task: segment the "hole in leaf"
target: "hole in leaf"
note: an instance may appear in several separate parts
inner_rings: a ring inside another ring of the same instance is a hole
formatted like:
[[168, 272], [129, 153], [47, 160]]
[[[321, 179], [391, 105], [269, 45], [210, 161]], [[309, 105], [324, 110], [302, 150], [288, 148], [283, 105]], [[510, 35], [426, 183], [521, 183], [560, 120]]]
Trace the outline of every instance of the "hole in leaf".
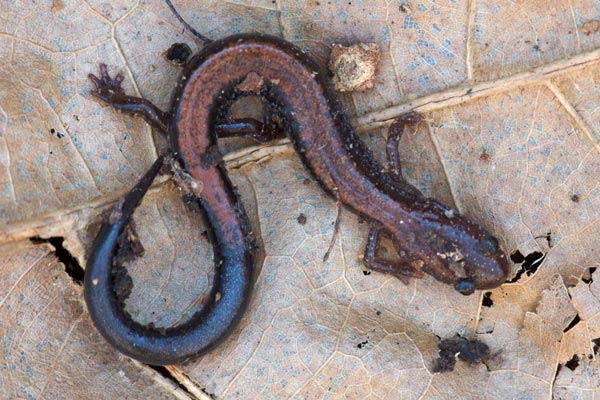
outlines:
[[30, 239], [32, 243], [38, 244], [41, 243], [49, 243], [54, 247], [55, 251], [54, 253], [58, 260], [65, 265], [65, 271], [73, 280], [76, 284], [81, 285], [84, 278], [84, 270], [79, 264], [75, 257], [73, 257], [69, 251], [63, 246], [64, 238], [62, 237], [55, 237], [45, 238], [35, 237]]
[[[523, 274], [527, 274], [527, 276], [533, 275], [537, 270], [539, 266], [545, 258], [545, 254], [536, 251], [531, 253], [524, 257], [523, 263], [521, 267], [513, 279], [508, 282], [512, 283], [517, 282]], [[511, 259], [514, 261], [513, 257], [516, 253], [516, 252], [511, 255]]]
[[599, 354], [600, 346], [600, 338], [595, 338], [597, 339], [592, 339], [593, 344], [594, 342], [594, 346], [593, 348], [594, 354]]
[[[184, 393], [190, 394], [186, 386], [181, 383], [168, 369], [162, 366], [147, 365], [152, 369], [158, 374], [162, 376], [166, 380], [172, 383], [176, 387]], [[214, 398], [213, 396], [209, 394], [210, 398]]]
[[580, 322], [580, 318], [578, 314], [577, 314], [569, 324], [563, 330], [564, 333], [568, 332], [570, 330], [574, 327]]
[[522, 263], [525, 259], [525, 258], [522, 253], [518, 250], [515, 251], [515, 252], [510, 255], [511, 260], [516, 264]]
[[491, 297], [491, 292], [487, 292], [485, 293], [484, 293], [482, 301], [482, 306], [488, 307], [492, 307], [494, 303]]
[[589, 273], [590, 277], [588, 278], [582, 278], [582, 281], [587, 284], [589, 284], [593, 282], [592, 274], [596, 271], [596, 267], [592, 267], [590, 268], [589, 269]]
[[571, 360], [567, 361], [564, 365], [572, 371], [574, 371], [579, 365], [579, 359], [578, 355], [574, 355]]

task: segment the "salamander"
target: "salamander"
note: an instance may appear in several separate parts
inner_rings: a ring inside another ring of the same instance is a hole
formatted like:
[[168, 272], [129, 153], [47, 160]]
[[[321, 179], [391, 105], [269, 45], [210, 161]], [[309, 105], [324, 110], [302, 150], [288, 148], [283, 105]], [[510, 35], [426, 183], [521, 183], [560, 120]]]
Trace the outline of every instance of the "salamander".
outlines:
[[[251, 257], [247, 241], [247, 230], [243, 210], [228, 179], [219, 157], [214, 157], [216, 132], [227, 132], [227, 123], [223, 121], [222, 111], [240, 91], [236, 87], [251, 74], [257, 74], [263, 79], [259, 94], [268, 101], [270, 112], [277, 114], [279, 127], [286, 132], [302, 161], [327, 192], [374, 224], [370, 233], [364, 260], [368, 268], [395, 275], [405, 283], [412, 277], [422, 277], [424, 272], [466, 294], [499, 286], [505, 281], [509, 270], [508, 260], [497, 240], [480, 226], [433, 199], [427, 198], [402, 178], [392, 150], [406, 125], [419, 120], [418, 113], [408, 113], [392, 125], [388, 149], [390, 163], [395, 171], [387, 171], [357, 135], [327, 76], [310, 57], [297, 47], [279, 38], [261, 34], [238, 34], [209, 43], [186, 64], [174, 91], [170, 112], [164, 112], [145, 100], [125, 95], [120, 88], [120, 76], [112, 80], [101, 65], [102, 79], [89, 75], [97, 88], [91, 93], [119, 110], [140, 114], [151, 124], [169, 135], [171, 146], [189, 174], [203, 185], [200, 201], [217, 239], [217, 261], [226, 260], [217, 276], [221, 276], [221, 287], [215, 291], [222, 296], [212, 309], [199, 313], [204, 319], [194, 319], [181, 328], [169, 328], [162, 336], [134, 326], [129, 318], [116, 318], [115, 303], [96, 300], [111, 295], [103, 286], [101, 293], [91, 284], [101, 263], [104, 285], [113, 250], [100, 243], [95, 245], [86, 274], [86, 300], [96, 326], [111, 343], [126, 354], [151, 364], [163, 364], [188, 360], [209, 350], [234, 328], [248, 302], [251, 291]], [[393, 264], [379, 258], [376, 251], [380, 234], [389, 236], [404, 260], [401, 264]], [[241, 124], [258, 138], [268, 131], [261, 122]], [[217, 310], [228, 310], [217, 318], [211, 314]], [[229, 254], [233, 256], [232, 264], [227, 264]], [[112, 236], [115, 227], [109, 227]]]

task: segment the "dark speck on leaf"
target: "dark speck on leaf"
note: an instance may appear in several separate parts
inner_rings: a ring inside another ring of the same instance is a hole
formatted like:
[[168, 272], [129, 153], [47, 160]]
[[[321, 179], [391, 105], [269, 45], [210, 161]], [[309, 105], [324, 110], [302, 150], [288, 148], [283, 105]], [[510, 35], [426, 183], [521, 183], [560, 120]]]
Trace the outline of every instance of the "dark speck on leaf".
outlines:
[[472, 364], [487, 360], [490, 356], [490, 349], [486, 344], [477, 340], [471, 340], [456, 336], [455, 338], [441, 340], [438, 344], [439, 352], [439, 358], [434, 363], [433, 372], [443, 372], [452, 371], [456, 363], [456, 357], [457, 357]]
[[489, 161], [491, 158], [490, 154], [489, 153], [485, 148], [480, 155], [479, 160], [485, 162]]
[[302, 213], [297, 217], [297, 222], [301, 225], [305, 225], [307, 221], [307, 217]]
[[188, 59], [191, 55], [192, 51], [188, 45], [184, 43], [174, 43], [164, 54], [165, 59], [172, 64], [177, 66], [181, 66], [185, 65]]

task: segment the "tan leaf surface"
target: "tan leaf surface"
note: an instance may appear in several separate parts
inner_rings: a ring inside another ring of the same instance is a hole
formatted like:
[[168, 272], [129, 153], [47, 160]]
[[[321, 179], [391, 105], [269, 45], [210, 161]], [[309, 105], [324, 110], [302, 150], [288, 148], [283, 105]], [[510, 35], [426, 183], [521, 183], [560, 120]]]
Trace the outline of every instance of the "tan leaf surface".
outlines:
[[[306, 49], [321, 65], [326, 65], [330, 45], [373, 41], [381, 45], [382, 57], [372, 90], [342, 96], [357, 128], [378, 157], [382, 157], [388, 122], [405, 111], [417, 108], [427, 119], [402, 137], [400, 148], [404, 175], [425, 193], [453, 206], [491, 231], [517, 259], [510, 282], [494, 290], [465, 297], [428, 276], [406, 286], [396, 279], [377, 273], [365, 274], [361, 259], [369, 226], [346, 208], [342, 213], [340, 235], [327, 262], [321, 260], [330, 243], [337, 211], [335, 203], [318, 185], [285, 140], [258, 147], [246, 141], [224, 140], [221, 146], [260, 245], [259, 274], [248, 312], [232, 336], [214, 351], [194, 363], [155, 370], [114, 352], [96, 332], [86, 312], [80, 284], [65, 273], [65, 248], [85, 269], [85, 257], [104, 214], [127, 191], [168, 143], [139, 119], [120, 114], [90, 97], [88, 73], [97, 73], [100, 61], [108, 64], [111, 73], [123, 72], [125, 92], [145, 97], [167, 111], [178, 71], [161, 56], [173, 42], [186, 42], [194, 51], [202, 47], [160, 0], [136, 1], [35, 3], [20, 1], [0, 3], [0, 288], [0, 398], [77, 398], [323, 398], [474, 398], [598, 398], [600, 335], [598, 273], [600, 250], [600, 91], [596, 83], [600, 65], [598, 9], [592, 0], [504, 2], [480, 1], [232, 1], [175, 1], [180, 14], [196, 29], [214, 39], [240, 32], [263, 32], [280, 36]], [[136, 212], [135, 225], [147, 253], [128, 267], [135, 285], [126, 307], [141, 322], [166, 326], [186, 320], [202, 303], [212, 280], [211, 250], [200, 218], [186, 209], [175, 186], [162, 176]], [[459, 360], [453, 372], [432, 373], [438, 340], [458, 335], [487, 343], [493, 355], [488, 361], [472, 365]], [[57, 251], [38, 239], [64, 238]]]
[[555, 395], [564, 398], [568, 397], [569, 392], [571, 397], [590, 398], [600, 395], [600, 372], [597, 354], [600, 342], [600, 274], [597, 270], [592, 275], [593, 281], [588, 283], [583, 281], [569, 289], [573, 304], [578, 316], [578, 323], [564, 334], [559, 353], [559, 362], [567, 367], [561, 369], [557, 375], [554, 391]]

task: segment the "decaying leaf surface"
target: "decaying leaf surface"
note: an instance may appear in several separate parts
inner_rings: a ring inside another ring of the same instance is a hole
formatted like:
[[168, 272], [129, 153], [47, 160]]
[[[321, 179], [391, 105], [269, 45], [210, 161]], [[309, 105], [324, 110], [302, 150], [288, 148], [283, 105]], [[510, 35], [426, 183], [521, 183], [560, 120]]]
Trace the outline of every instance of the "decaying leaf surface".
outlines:
[[[253, 31], [275, 34], [298, 44], [325, 66], [332, 43], [379, 42], [383, 55], [372, 91], [342, 96], [368, 144], [381, 158], [388, 120], [416, 106], [426, 119], [403, 136], [400, 147], [404, 175], [425, 193], [453, 206], [494, 233], [516, 261], [511, 282], [488, 292], [465, 297], [430, 277], [404, 285], [397, 280], [377, 273], [365, 274], [361, 258], [369, 225], [347, 210], [343, 210], [340, 235], [327, 262], [322, 260], [330, 241], [337, 212], [335, 201], [326, 195], [287, 144], [279, 142], [249, 151], [228, 140], [222, 149], [260, 245], [257, 282], [247, 313], [235, 333], [214, 351], [193, 364], [170, 367], [171, 379], [187, 387], [185, 394], [152, 370], [114, 352], [96, 332], [85, 310], [80, 287], [70, 279], [48, 245], [22, 241], [32, 237], [64, 237], [64, 245], [82, 265], [102, 217], [118, 197], [126, 192], [167, 144], [141, 120], [116, 113], [91, 97], [87, 73], [97, 73], [100, 61], [108, 64], [111, 73], [123, 72], [125, 91], [146, 97], [166, 111], [178, 71], [160, 55], [174, 42], [185, 42], [196, 51], [201, 45], [179, 24], [161, 0], [32, 5], [20, 1], [0, 4], [0, 203], [1, 239], [0, 304], [1, 387], [12, 397], [81, 398], [138, 398], [201, 397], [203, 393], [223, 398], [565, 398], [598, 396], [598, 274], [589, 271], [598, 266], [600, 227], [600, 151], [598, 71], [600, 67], [600, 34], [592, 29], [598, 17], [593, 1], [464, 2], [356, 1], [342, 3], [279, 1], [176, 1], [177, 10], [198, 30], [212, 38]], [[201, 306], [212, 278], [211, 250], [200, 218], [181, 203], [179, 191], [162, 177], [135, 214], [135, 227], [147, 252], [129, 266], [135, 287], [126, 307], [138, 320], [165, 326], [182, 321]], [[493, 354], [483, 365], [458, 362], [453, 372], [432, 373], [438, 339], [458, 335], [486, 342]]]
[[582, 282], [569, 290], [573, 300], [573, 305], [578, 314], [579, 322], [566, 332], [562, 341], [559, 357], [559, 362], [566, 367], [560, 370], [556, 378], [555, 393], [557, 397], [568, 397], [564, 394], [571, 392], [573, 397], [578, 396], [582, 398], [597, 396], [600, 392], [600, 372], [597, 354], [600, 343], [600, 296], [599, 274], [596, 270], [592, 276], [593, 282]]
[[162, 399], [189, 398], [175, 386], [151, 370], [142, 368], [111, 351], [94, 329], [81, 301], [82, 291], [64, 271], [64, 267], [52, 253], [55, 249], [46, 244], [36, 244], [27, 241], [2, 245], [2, 279], [0, 285], [0, 348], [2, 355], [0, 382], [3, 399], [52, 398], [128, 398], [133, 391], [142, 398]]

